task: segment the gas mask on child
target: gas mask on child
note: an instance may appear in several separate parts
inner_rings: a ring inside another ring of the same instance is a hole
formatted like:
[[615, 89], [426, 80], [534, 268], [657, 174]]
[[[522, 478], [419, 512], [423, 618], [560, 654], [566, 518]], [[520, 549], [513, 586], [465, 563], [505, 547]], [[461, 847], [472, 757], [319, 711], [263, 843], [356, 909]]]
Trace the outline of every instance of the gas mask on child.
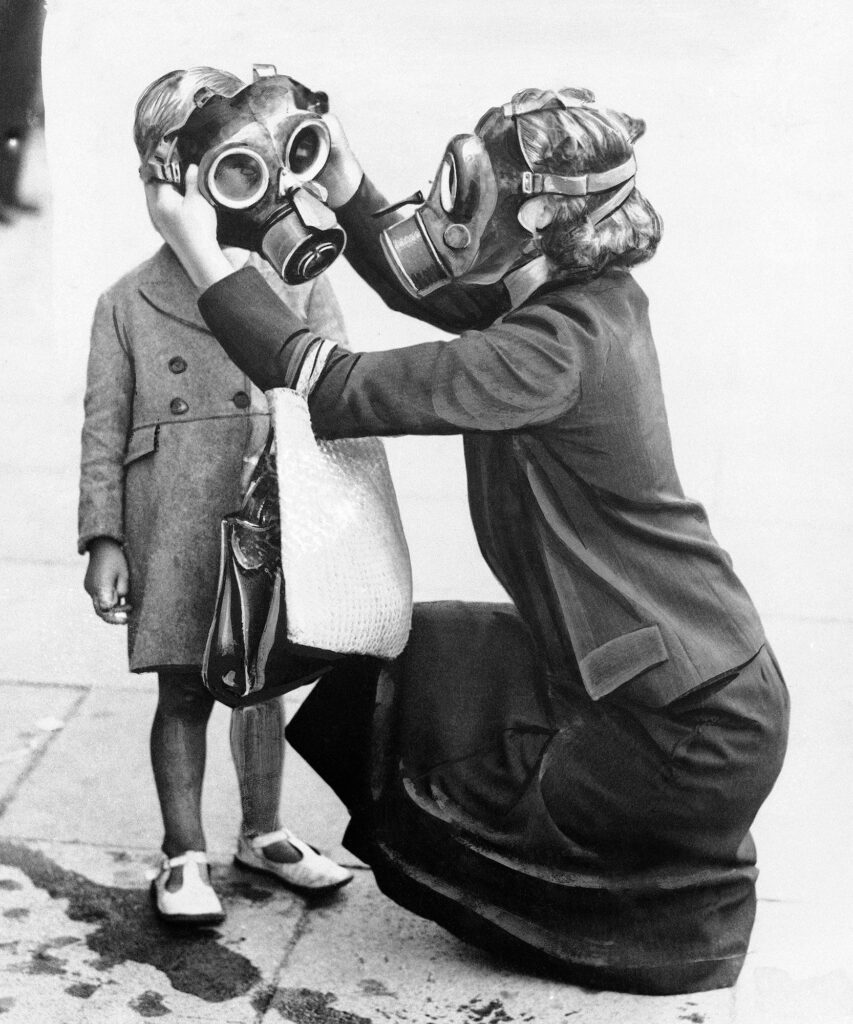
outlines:
[[[574, 177], [533, 171], [516, 120], [520, 115], [544, 108], [539, 100], [528, 104], [510, 104], [490, 109], [480, 120], [473, 134], [456, 135], [449, 143], [427, 200], [420, 194], [379, 212], [378, 216], [416, 199], [423, 203], [416, 212], [385, 229], [381, 237], [384, 253], [403, 286], [414, 296], [424, 296], [455, 279], [478, 274], [485, 283], [492, 268], [504, 266], [494, 280], [532, 258], [531, 238], [534, 230], [531, 199], [542, 195], [583, 196], [617, 190], [589, 215], [594, 224], [616, 210], [633, 191], [636, 166], [633, 156], [613, 169]], [[566, 90], [555, 97], [565, 108], [587, 104]], [[506, 267], [506, 253], [516, 251], [516, 262]]]
[[217, 237], [220, 243], [260, 252], [287, 284], [298, 284], [312, 279], [327, 269], [344, 248], [346, 237], [333, 212], [325, 204], [325, 192], [314, 180], [326, 164], [330, 150], [329, 130], [320, 115], [329, 109], [325, 93], [314, 93], [289, 77], [277, 74], [271, 65], [254, 65], [254, 82], [228, 99], [205, 88], [195, 95], [196, 108], [183, 125], [166, 135], [144, 169], [147, 176], [181, 186], [188, 164], [199, 164], [199, 190], [217, 211]]

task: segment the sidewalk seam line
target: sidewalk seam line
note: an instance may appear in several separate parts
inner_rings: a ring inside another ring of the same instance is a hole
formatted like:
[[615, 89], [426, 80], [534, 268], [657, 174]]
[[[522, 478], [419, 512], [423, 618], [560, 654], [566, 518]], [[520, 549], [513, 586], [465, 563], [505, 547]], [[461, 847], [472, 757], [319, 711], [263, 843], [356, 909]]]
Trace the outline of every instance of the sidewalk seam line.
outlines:
[[21, 679], [4, 679], [0, 678], [0, 686], [19, 687], [25, 686], [43, 688], [57, 688], [83, 690], [87, 691], [93, 688], [91, 684], [64, 682], [36, 681]]
[[262, 1024], [272, 1005], [279, 987], [279, 982], [296, 947], [303, 936], [308, 930], [310, 912], [308, 906], [303, 906], [290, 938], [285, 946], [282, 958], [277, 965], [269, 986], [269, 996], [258, 1010], [255, 1020], [256, 1024]]
[[45, 688], [57, 688], [104, 692], [110, 690], [114, 692], [149, 692], [154, 682], [153, 678], [147, 681], [123, 681], [119, 683], [80, 683], [74, 682], [25, 679], [0, 679], [0, 686]]
[[[30, 776], [43, 759], [47, 752], [63, 730], [57, 730], [46, 737], [45, 741], [39, 749], [35, 751], [32, 757], [22, 770], [0, 802], [0, 821], [2, 819], [23, 784]], [[78, 696], [69, 709], [65, 722], [69, 721], [77, 714], [89, 693], [89, 689], [85, 689]]]

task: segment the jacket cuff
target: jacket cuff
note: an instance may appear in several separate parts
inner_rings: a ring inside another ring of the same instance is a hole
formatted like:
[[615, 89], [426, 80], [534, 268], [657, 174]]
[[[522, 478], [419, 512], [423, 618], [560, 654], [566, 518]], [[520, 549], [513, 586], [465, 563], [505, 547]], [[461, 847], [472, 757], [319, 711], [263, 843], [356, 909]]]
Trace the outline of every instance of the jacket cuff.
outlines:
[[107, 529], [95, 529], [80, 534], [77, 545], [78, 553], [82, 555], [87, 553], [90, 544], [96, 539], [105, 538], [113, 540], [122, 547], [124, 543], [124, 537], [120, 532]]

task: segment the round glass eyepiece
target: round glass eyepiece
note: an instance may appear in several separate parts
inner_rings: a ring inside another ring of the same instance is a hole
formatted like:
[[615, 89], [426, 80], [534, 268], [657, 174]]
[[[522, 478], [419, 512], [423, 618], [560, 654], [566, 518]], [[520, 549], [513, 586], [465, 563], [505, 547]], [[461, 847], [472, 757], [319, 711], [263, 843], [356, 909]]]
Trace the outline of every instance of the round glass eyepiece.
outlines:
[[322, 121], [308, 121], [297, 127], [288, 140], [285, 155], [285, 166], [298, 180], [307, 181], [316, 176], [326, 163], [330, 150], [330, 142], [328, 130]]
[[219, 154], [213, 161], [207, 174], [207, 185], [213, 199], [222, 206], [232, 209], [244, 209], [256, 203], [266, 192], [269, 182], [269, 172], [265, 162], [257, 152], [244, 147], [229, 149]]
[[452, 154], [448, 153], [443, 160], [440, 170], [440, 201], [442, 209], [448, 214], [452, 213], [456, 205], [458, 185], [455, 159]]

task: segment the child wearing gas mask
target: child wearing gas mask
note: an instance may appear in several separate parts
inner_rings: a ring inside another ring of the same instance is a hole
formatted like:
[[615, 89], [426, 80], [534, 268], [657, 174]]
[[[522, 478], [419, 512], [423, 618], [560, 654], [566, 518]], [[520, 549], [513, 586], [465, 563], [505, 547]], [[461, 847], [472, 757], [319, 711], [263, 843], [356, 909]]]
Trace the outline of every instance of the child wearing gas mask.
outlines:
[[[675, 469], [647, 301], [629, 269], [654, 255], [661, 233], [660, 218], [636, 187], [634, 143], [644, 131], [643, 122], [597, 105], [587, 90], [527, 90], [485, 113], [471, 133], [451, 139], [429, 194], [389, 206], [368, 180], [333, 120], [331, 157], [320, 179], [347, 235], [349, 262], [389, 305], [459, 335], [449, 340], [368, 353], [318, 349], [327, 358], [309, 399], [313, 427], [320, 437], [458, 433], [464, 442], [471, 516], [481, 551], [514, 604], [442, 602], [416, 607], [410, 641], [397, 666], [373, 684], [332, 673], [315, 688], [289, 727], [290, 741], [343, 798], [353, 814], [345, 843], [372, 866], [379, 886], [401, 904], [479, 945], [509, 953], [578, 984], [657, 995], [733, 985], [744, 962], [755, 911], [755, 850], [748, 829], [782, 767], [788, 728], [788, 694], [755, 608], [710, 530], [704, 508], [684, 495]], [[199, 310], [227, 353], [265, 390], [287, 381], [290, 361], [303, 357], [305, 328], [251, 269], [232, 270], [216, 246], [214, 213], [188, 173], [186, 195], [149, 187], [151, 216], [200, 289]], [[418, 198], [414, 216], [394, 211]]]
[[[90, 557], [84, 585], [101, 620], [127, 626], [130, 671], [158, 673], [158, 702], [151, 733], [151, 761], [164, 824], [163, 860], [151, 887], [158, 915], [166, 921], [194, 924], [221, 922], [225, 912], [211, 884], [200, 806], [205, 757], [205, 732], [214, 701], [202, 683], [200, 668], [216, 595], [221, 517], [240, 506], [241, 486], [269, 431], [266, 398], [214, 344], [196, 310], [193, 286], [170, 248], [164, 245], [154, 256], [123, 277], [100, 297], [94, 319], [85, 399], [79, 517], [79, 549]], [[235, 860], [299, 890], [316, 892], [344, 885], [353, 875], [280, 826], [279, 810], [284, 752], [284, 712], [281, 698], [232, 712], [230, 736], [242, 803], [242, 823]], [[246, 84], [230, 74], [204, 67], [164, 74], [144, 91], [135, 110], [134, 137], [146, 179], [149, 159], [167, 133], [182, 124], [194, 108], [193, 97], [205, 86], [230, 97]], [[344, 325], [327, 279], [288, 286], [262, 261], [234, 248], [226, 253], [234, 266], [254, 265], [286, 304], [320, 332], [345, 342]]]

